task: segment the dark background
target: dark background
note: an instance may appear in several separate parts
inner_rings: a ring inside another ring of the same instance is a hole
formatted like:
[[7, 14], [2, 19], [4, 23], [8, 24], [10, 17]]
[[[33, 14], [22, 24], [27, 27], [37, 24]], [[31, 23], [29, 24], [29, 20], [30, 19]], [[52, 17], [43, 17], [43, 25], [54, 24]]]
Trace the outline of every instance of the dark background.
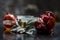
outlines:
[[[2, 24], [3, 20], [3, 16], [7, 13], [5, 12], [9, 12], [15, 15], [15, 16], [20, 15], [30, 15], [39, 16], [42, 12], [47, 10], [52, 11], [55, 13], [56, 17], [57, 20], [60, 21], [60, 0], [0, 0], [0, 31], [1, 29], [0, 34], [0, 40], [3, 40], [3, 35], [2, 37], [3, 33], [2, 31], [4, 30], [3, 23]], [[40, 40], [60, 40], [60, 23], [56, 22], [55, 29], [54, 27], [55, 36], [53, 38], [47, 37], [43, 37], [41, 38], [40, 36], [39, 40], [42, 39]], [[32, 9], [30, 8], [33, 7]], [[29, 5], [31, 6], [28, 6]], [[43, 39], [43, 38], [44, 38], [45, 39]], [[27, 40], [28, 40], [28, 39], [27, 38]]]

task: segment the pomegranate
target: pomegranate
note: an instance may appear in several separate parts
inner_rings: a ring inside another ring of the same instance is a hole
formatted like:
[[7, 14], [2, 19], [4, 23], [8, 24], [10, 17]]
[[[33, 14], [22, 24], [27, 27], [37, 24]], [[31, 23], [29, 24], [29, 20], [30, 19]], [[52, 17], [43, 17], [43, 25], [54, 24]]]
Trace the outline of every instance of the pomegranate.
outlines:
[[3, 24], [6, 30], [10, 30], [11, 27], [15, 25], [16, 20], [15, 16], [10, 13], [7, 13], [4, 15]]
[[50, 34], [53, 33], [53, 29], [56, 21], [55, 16], [53, 13], [54, 12], [47, 11], [45, 12], [41, 15], [40, 15], [38, 20], [37, 21], [36, 20], [34, 24], [37, 31], [37, 32], [42, 33], [40, 32], [45, 33], [48, 34], [46, 33]]

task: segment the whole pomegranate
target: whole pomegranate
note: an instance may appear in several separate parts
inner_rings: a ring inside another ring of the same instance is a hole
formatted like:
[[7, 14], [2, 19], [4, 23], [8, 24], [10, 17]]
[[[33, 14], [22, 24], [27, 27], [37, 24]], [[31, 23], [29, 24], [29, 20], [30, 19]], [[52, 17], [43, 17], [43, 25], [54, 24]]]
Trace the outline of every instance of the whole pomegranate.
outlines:
[[56, 21], [55, 18], [54, 14], [52, 13], [54, 12], [49, 11], [45, 11], [42, 15], [40, 15], [37, 21], [35, 21], [34, 25], [35, 23], [35, 27], [37, 31], [37, 32], [42, 33], [40, 32], [45, 33], [48, 34], [46, 33], [50, 34], [53, 33], [53, 29]]
[[6, 30], [10, 30], [11, 27], [15, 25], [16, 20], [15, 16], [10, 13], [6, 13], [4, 16], [3, 20], [3, 24]]

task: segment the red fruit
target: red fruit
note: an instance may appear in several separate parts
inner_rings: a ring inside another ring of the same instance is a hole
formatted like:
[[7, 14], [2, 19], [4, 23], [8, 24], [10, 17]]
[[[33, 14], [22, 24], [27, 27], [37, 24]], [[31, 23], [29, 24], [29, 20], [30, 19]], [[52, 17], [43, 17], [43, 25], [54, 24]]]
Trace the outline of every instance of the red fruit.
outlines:
[[[56, 22], [54, 14], [51, 14], [53, 13], [49, 11], [45, 13], [39, 17], [39, 19], [35, 22], [35, 27], [38, 32], [43, 30], [44, 32], [47, 31], [50, 33], [54, 31], [50, 31], [53, 30], [55, 23]], [[43, 21], [44, 22], [38, 21], [39, 20], [42, 19]]]
[[5, 16], [4, 14], [4, 18], [3, 23], [5, 27], [10, 28], [15, 25], [16, 18], [15, 17], [15, 16], [9, 13], [8, 12]]

